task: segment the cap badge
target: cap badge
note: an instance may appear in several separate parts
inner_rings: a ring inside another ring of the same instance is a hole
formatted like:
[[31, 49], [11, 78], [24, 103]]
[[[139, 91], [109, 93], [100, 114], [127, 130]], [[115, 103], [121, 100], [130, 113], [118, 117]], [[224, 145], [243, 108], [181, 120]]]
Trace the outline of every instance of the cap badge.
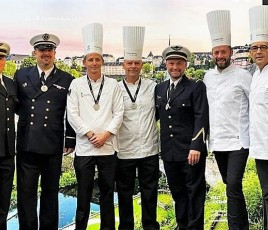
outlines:
[[170, 47], [174, 50], [181, 50], [183, 48], [180, 46], [172, 46]]
[[47, 34], [43, 34], [42, 37], [44, 41], [46, 41], [50, 39], [50, 35], [46, 33]]

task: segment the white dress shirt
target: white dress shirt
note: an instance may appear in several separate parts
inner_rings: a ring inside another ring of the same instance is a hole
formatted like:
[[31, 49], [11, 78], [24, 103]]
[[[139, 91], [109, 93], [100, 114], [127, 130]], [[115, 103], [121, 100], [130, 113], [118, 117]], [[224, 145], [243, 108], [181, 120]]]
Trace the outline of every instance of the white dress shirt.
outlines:
[[252, 158], [264, 160], [268, 160], [268, 64], [261, 70], [263, 71], [258, 70], [254, 73], [249, 95], [250, 103], [250, 152], [249, 156]]
[[[132, 159], [143, 158], [157, 154], [159, 153], [158, 146], [158, 133], [156, 125], [155, 112], [154, 90], [156, 85], [156, 83], [149, 79], [142, 79], [140, 89], [138, 93], [136, 101], [137, 108], [133, 110], [131, 106], [132, 102], [124, 86], [123, 81], [119, 83], [122, 91], [125, 111], [124, 112], [123, 122], [120, 128], [119, 133], [119, 147], [118, 158], [123, 159]], [[133, 98], [135, 94], [139, 80], [134, 84], [126, 83]]]
[[232, 64], [230, 66], [220, 72], [216, 68], [206, 73], [204, 80], [207, 90], [207, 94], [209, 106], [209, 118], [210, 122], [209, 139], [209, 149], [212, 151], [232, 151], [239, 150], [242, 148], [249, 148], [249, 103], [248, 98], [250, 86], [252, 78], [249, 72]]
[[[122, 122], [124, 110], [123, 99], [120, 88], [116, 80], [104, 76], [97, 80], [97, 82], [91, 81], [91, 83], [95, 98], [97, 98], [102, 79], [104, 77], [104, 84], [99, 102], [100, 109], [96, 111], [93, 107], [95, 103], [88, 84], [87, 76], [83, 76], [83, 77], [75, 79], [72, 82], [69, 89], [69, 94], [67, 98], [67, 117], [69, 122], [75, 131], [76, 133], [76, 156], [92, 156], [111, 155], [118, 150], [117, 138], [116, 135]], [[107, 131], [113, 134], [100, 149], [93, 146], [86, 135], [90, 130], [97, 134]]]

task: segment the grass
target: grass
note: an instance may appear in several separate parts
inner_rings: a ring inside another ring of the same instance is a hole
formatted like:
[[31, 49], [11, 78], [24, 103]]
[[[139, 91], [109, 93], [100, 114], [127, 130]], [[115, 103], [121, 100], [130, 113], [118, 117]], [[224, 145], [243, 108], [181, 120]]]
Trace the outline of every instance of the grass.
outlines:
[[[160, 229], [165, 230], [169, 230], [170, 228], [170, 222], [174, 221], [173, 205], [173, 201], [171, 195], [167, 194], [159, 194], [158, 197], [157, 216], [158, 222], [166, 225], [167, 226]], [[141, 201], [139, 196], [138, 196], [133, 199], [134, 215], [136, 229], [140, 229], [141, 223]], [[89, 222], [95, 222], [89, 225], [88, 224], [87, 230], [98, 230], [100, 229], [100, 225], [99, 223], [100, 219], [100, 215], [98, 214], [89, 220], [91, 221]], [[115, 207], [116, 228], [118, 227], [119, 223], [119, 219], [118, 206]]]

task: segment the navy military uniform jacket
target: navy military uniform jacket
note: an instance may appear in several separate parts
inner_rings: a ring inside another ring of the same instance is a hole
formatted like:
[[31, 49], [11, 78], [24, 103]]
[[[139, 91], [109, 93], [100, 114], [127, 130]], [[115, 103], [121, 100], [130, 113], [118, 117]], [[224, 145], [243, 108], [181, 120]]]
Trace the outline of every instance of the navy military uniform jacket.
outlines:
[[156, 86], [155, 94], [156, 108], [156, 113], [157, 119], [160, 119], [161, 154], [163, 161], [186, 161], [190, 150], [196, 150], [201, 152], [201, 157], [207, 155], [206, 144], [206, 135], [209, 123], [208, 104], [205, 85], [202, 81], [196, 81], [188, 78], [184, 75], [172, 94], [169, 104], [169, 108], [167, 110], [167, 91], [170, 85], [169, 79], [166, 81]]
[[[46, 85], [48, 86], [48, 92], [41, 92], [41, 83], [38, 70], [36, 66], [21, 69], [16, 72], [14, 78], [18, 89], [19, 111], [19, 118], [17, 130], [17, 152], [25, 151], [43, 154], [62, 154], [64, 143], [64, 130], [65, 132], [65, 148], [75, 148], [75, 133], [68, 123], [67, 119], [64, 119], [68, 89], [73, 77], [69, 74], [56, 68], [55, 67], [46, 81]], [[64, 126], [66, 123], [66, 129]]]
[[4, 82], [5, 88], [1, 85], [0, 88], [0, 143], [0, 156], [14, 156], [15, 154], [15, 131], [14, 116], [17, 103], [16, 88], [14, 81], [8, 77], [2, 76], [3, 82]]

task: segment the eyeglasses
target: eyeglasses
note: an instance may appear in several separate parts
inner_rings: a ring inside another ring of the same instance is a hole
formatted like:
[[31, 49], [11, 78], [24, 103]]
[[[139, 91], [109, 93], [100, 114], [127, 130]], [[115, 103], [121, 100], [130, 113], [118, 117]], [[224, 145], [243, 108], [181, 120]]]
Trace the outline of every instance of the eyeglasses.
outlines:
[[261, 45], [259, 46], [251, 46], [250, 49], [252, 52], [257, 52], [259, 48], [262, 52], [263, 52], [268, 50], [268, 46], [266, 45]]

